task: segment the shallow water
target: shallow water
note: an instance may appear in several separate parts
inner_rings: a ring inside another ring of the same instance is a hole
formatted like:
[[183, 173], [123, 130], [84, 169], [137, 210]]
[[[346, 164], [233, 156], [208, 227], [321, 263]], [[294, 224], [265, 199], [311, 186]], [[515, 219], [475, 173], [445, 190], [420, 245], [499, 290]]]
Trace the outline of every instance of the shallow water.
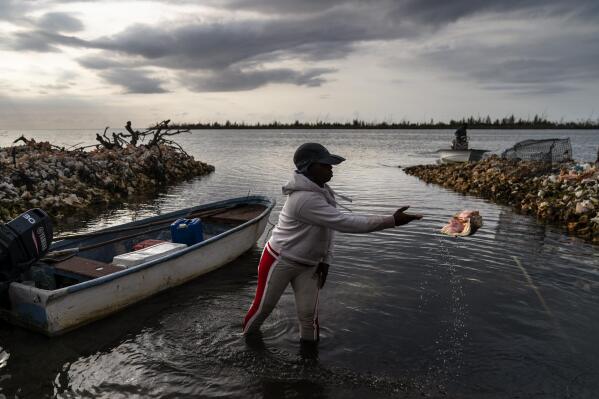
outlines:
[[[0, 324], [0, 393], [10, 397], [240, 397], [309, 397], [314, 398], [449, 397], [471, 398], [550, 397], [594, 398], [599, 388], [599, 249], [504, 207], [421, 182], [397, 167], [434, 162], [434, 151], [452, 140], [452, 131], [196, 131], [176, 138], [191, 155], [217, 166], [215, 174], [170, 188], [155, 199], [129, 203], [80, 223], [79, 231], [119, 223], [154, 213], [250, 193], [270, 195], [279, 201], [270, 219], [274, 222], [284, 200], [279, 188], [292, 173], [291, 155], [300, 143], [317, 140], [349, 160], [334, 169], [333, 188], [355, 200], [347, 206], [357, 213], [389, 214], [406, 203], [426, 217], [422, 221], [392, 230], [360, 235], [338, 234], [335, 260], [320, 300], [321, 341], [317, 353], [300, 352], [292, 292], [288, 290], [263, 328], [263, 341], [246, 343], [239, 333], [241, 320], [252, 299], [256, 282], [256, 268], [263, 242], [226, 267], [183, 286], [158, 295], [113, 316], [52, 340], [5, 324]], [[594, 160], [599, 142], [598, 131], [470, 131], [472, 147], [500, 152], [521, 139], [571, 137], [575, 159]], [[21, 134], [63, 145], [92, 144], [96, 131], [0, 131], [0, 145], [5, 146]], [[449, 238], [437, 232], [455, 211], [467, 208], [480, 210], [485, 226], [469, 238]]]

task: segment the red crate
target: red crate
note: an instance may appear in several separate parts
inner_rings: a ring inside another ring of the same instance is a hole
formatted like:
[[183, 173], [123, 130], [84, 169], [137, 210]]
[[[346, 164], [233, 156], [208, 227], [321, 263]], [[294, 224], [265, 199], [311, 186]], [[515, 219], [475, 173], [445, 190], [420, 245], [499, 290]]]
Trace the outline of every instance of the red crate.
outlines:
[[141, 241], [133, 246], [133, 250], [135, 251], [139, 250], [152, 246], [162, 243], [166, 242], [168, 242], [164, 240], [150, 239], [149, 239]]

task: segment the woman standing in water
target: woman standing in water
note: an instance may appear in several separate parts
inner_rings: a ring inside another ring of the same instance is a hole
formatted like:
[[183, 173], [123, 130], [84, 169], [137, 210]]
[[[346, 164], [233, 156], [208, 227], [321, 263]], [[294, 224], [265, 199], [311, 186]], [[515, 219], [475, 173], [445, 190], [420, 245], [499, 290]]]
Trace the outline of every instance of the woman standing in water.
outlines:
[[326, 183], [333, 177], [332, 165], [337, 165], [344, 161], [343, 157], [331, 154], [323, 145], [315, 143], [305, 143], [296, 150], [293, 160], [297, 169], [290, 180], [283, 188], [283, 193], [288, 196], [272, 234], [263, 251], [258, 268], [258, 283], [255, 298], [243, 322], [243, 333], [249, 334], [259, 331], [260, 327], [276, 305], [288, 284], [291, 283], [295, 296], [296, 308], [300, 326], [300, 342], [315, 342], [319, 340], [318, 307], [318, 293], [325, 283], [332, 254], [334, 231], [349, 233], [364, 233], [391, 228], [421, 219], [422, 215], [404, 213], [408, 207], [399, 208], [392, 216], [366, 216], [340, 213], [337, 208], [334, 193]]

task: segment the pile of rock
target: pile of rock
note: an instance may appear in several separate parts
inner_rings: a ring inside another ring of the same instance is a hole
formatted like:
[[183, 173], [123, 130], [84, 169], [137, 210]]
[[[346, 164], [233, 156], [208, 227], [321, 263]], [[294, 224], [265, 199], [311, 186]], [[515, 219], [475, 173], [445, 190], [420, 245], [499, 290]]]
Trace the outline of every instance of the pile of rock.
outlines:
[[424, 165], [405, 168], [405, 172], [418, 177], [428, 183], [435, 183], [462, 193], [480, 196], [499, 203], [511, 205], [523, 213], [536, 215], [540, 220], [557, 224], [566, 228], [571, 233], [599, 244], [599, 168], [593, 164], [562, 164], [558, 166], [540, 162], [528, 161], [508, 160], [494, 156], [479, 162], [442, 165]]
[[61, 218], [65, 213], [89, 207], [95, 204], [107, 204], [117, 202], [133, 194], [142, 194], [160, 187], [210, 173], [215, 167], [196, 160], [175, 146], [168, 144], [132, 146], [108, 149], [101, 147], [92, 151], [75, 150], [71, 151], [57, 148], [49, 143], [29, 141], [24, 145], [14, 147], [0, 148], [0, 221], [6, 222], [29, 208], [40, 207], [57, 219]]

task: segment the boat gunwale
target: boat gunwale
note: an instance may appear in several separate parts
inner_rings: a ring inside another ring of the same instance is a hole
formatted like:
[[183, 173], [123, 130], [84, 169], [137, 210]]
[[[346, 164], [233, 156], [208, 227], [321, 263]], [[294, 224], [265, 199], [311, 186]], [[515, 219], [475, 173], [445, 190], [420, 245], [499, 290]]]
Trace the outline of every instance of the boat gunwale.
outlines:
[[440, 149], [435, 151], [436, 153], [445, 152], [455, 153], [462, 152], [474, 152], [481, 153], [490, 152], [490, 150], [474, 149], [462, 149], [464, 150], [456, 149]]
[[[104, 276], [99, 277], [55, 290], [46, 290], [35, 287], [26, 287], [46, 296], [48, 301], [57, 298], [89, 288], [105, 284], [128, 275], [133, 274], [171, 260], [188, 254], [248, 227], [261, 221], [266, 215], [270, 213], [276, 204], [276, 199], [265, 196], [246, 196], [183, 209], [178, 211], [170, 212], [164, 215], [143, 219], [143, 221], [156, 220], [168, 217], [191, 210], [195, 211], [213, 208], [227, 204], [258, 203], [266, 205], [265, 210], [256, 217], [217, 235], [209, 238], [203, 241], [171, 254]], [[108, 227], [105, 231], [119, 227], [137, 224], [138, 220], [134, 222], [118, 225], [114, 227]], [[68, 240], [67, 245], [78, 240]], [[25, 285], [18, 283], [12, 283], [14, 284]]]

